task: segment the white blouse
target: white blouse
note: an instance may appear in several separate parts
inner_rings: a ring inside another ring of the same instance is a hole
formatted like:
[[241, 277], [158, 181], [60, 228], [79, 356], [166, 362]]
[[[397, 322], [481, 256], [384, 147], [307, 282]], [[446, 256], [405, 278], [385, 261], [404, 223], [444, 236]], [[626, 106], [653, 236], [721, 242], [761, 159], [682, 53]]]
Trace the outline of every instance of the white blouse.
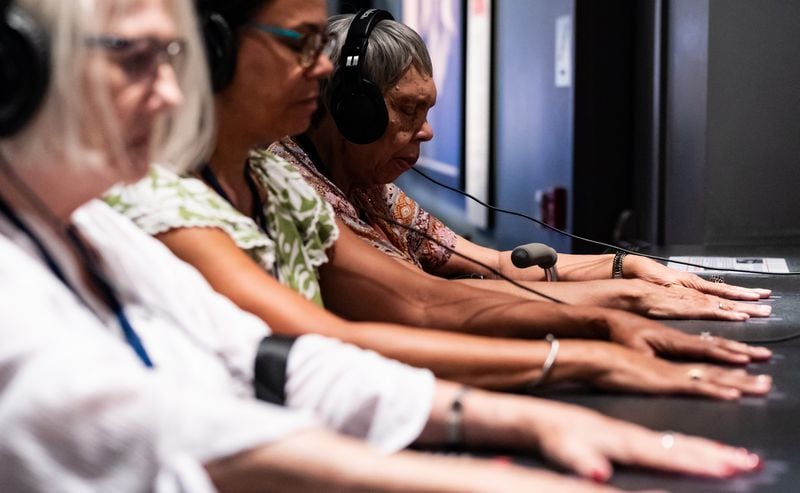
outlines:
[[[215, 293], [196, 270], [174, 257], [168, 249], [101, 202], [94, 201], [77, 211], [73, 221], [101, 256], [106, 273], [156, 368], [148, 371], [125, 341], [114, 317], [100, 309], [94, 313], [53, 275], [27, 237], [8, 223], [0, 219], [0, 419], [0, 491], [192, 491], [215, 491], [201, 464], [283, 438], [299, 430], [321, 425], [365, 440], [387, 452], [404, 447], [417, 438], [429, 416], [435, 382], [429, 371], [415, 369], [315, 334], [298, 338], [290, 354], [286, 387], [288, 409], [257, 401], [252, 394], [253, 362], [258, 343], [270, 331], [261, 320], [236, 308], [229, 300]], [[60, 263], [65, 257], [53, 249]]]

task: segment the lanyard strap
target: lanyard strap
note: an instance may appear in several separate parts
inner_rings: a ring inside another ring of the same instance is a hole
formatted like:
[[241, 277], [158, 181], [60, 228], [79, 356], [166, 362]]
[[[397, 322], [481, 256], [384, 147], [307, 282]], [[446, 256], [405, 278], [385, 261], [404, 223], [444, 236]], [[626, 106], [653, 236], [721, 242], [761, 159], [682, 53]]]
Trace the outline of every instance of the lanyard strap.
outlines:
[[[67, 232], [68, 237], [77, 249], [91, 279], [100, 290], [104, 299], [113, 312], [123, 332], [125, 339], [146, 367], [153, 369], [154, 365], [138, 335], [124, 312], [123, 306], [110, 284], [96, 268], [88, 249], [73, 227], [68, 227]], [[88, 307], [86, 302], [68, 280], [63, 271], [39, 237], [29, 228], [9, 206], [1, 196], [0, 198], [0, 211], [12, 224], [26, 235], [31, 240], [52, 273]]]
[[[251, 209], [251, 217], [263, 232], [267, 231], [263, 209], [264, 205], [258, 187], [250, 173], [248, 168], [249, 164], [246, 162], [244, 168], [244, 178], [250, 192], [252, 204]], [[221, 197], [229, 203], [232, 207], [237, 208], [232, 201], [213, 172], [208, 164], [201, 167], [200, 174], [204, 181]]]

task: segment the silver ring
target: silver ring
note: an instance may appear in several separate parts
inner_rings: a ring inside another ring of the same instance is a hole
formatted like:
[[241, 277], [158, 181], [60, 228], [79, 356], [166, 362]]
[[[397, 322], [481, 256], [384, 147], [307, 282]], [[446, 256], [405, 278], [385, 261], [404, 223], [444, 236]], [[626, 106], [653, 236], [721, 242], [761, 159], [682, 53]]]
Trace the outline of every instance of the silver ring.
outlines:
[[726, 305], [722, 302], [719, 302], [718, 305], [719, 310], [723, 310], [723, 311], [728, 309]]
[[671, 432], [664, 432], [661, 436], [661, 445], [663, 449], [669, 450], [674, 447], [675, 441], [675, 435]]
[[707, 331], [703, 331], [699, 336], [699, 338], [703, 341], [709, 342], [713, 341], [714, 338], [711, 334], [711, 333]]
[[698, 381], [702, 379], [703, 375], [703, 370], [702, 370], [698, 368], [693, 368], [689, 370], [688, 370], [687, 374], [690, 379], [694, 381]]

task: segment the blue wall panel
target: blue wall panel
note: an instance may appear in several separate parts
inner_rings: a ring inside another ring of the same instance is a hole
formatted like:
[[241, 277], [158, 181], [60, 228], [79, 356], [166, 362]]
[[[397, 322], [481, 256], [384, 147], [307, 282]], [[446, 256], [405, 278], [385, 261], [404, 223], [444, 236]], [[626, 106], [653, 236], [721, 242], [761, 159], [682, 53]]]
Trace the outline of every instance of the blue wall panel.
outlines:
[[[554, 71], [556, 18], [563, 15], [573, 16], [573, 0], [504, 1], [500, 0], [496, 10], [496, 128], [495, 132], [496, 186], [496, 201], [499, 206], [537, 216], [536, 190], [559, 186], [567, 188], [570, 203], [572, 177], [573, 88], [556, 88]], [[570, 240], [518, 218], [500, 215], [496, 218], [494, 240], [505, 249], [525, 242], [538, 241], [550, 244], [560, 251], [569, 250]]]

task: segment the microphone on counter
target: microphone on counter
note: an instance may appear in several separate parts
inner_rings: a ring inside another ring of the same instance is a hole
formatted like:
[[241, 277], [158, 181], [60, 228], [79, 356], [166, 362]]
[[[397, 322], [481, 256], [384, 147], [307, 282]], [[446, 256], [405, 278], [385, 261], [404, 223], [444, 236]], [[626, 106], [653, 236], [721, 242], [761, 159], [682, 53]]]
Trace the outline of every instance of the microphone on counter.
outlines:
[[513, 265], [518, 268], [527, 268], [533, 266], [539, 266], [545, 271], [546, 281], [551, 282], [558, 281], [558, 275], [556, 267], [557, 259], [557, 252], [552, 248], [547, 245], [540, 243], [530, 243], [518, 247], [513, 250], [511, 254], [511, 260]]

